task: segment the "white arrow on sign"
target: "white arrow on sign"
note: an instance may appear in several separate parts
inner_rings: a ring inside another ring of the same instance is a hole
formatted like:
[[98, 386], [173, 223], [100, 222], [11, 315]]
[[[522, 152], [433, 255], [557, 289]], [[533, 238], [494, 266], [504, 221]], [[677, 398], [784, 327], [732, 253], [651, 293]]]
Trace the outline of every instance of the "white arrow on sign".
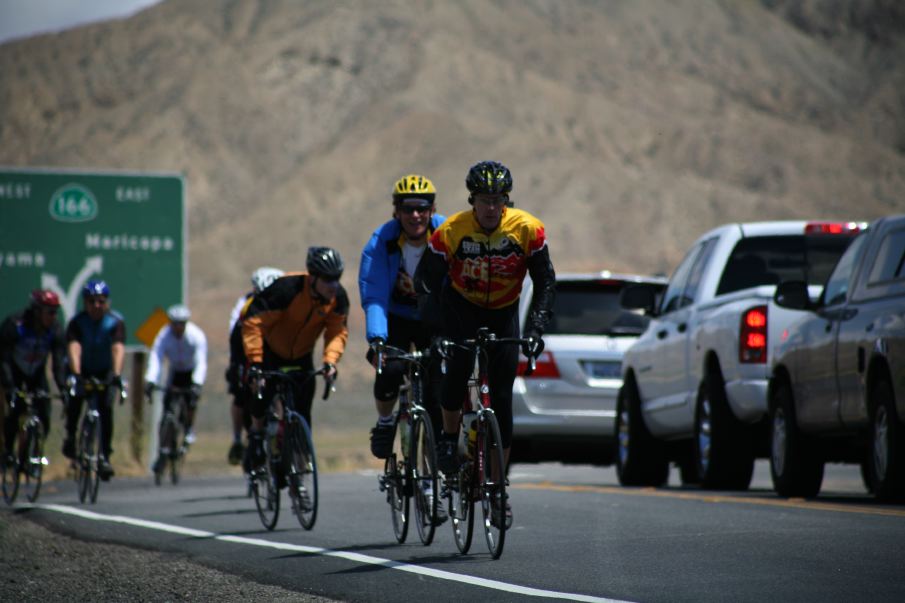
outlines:
[[64, 292], [60, 285], [58, 275], [46, 273], [41, 273], [41, 289], [51, 290], [59, 296], [64, 310], [66, 323], [74, 316], [77, 309], [76, 305], [80, 290], [93, 274], [103, 272], [103, 259], [101, 255], [86, 258], [85, 265], [79, 271], [72, 282], [68, 291]]

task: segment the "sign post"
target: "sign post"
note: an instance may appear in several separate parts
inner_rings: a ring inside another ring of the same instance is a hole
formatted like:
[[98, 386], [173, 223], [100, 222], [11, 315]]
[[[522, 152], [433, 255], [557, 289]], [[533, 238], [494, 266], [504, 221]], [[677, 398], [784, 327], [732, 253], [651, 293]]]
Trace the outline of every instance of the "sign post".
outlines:
[[143, 392], [141, 381], [145, 346], [150, 347], [161, 324], [162, 308], [185, 301], [187, 287], [185, 186], [182, 175], [0, 167], [0, 318], [25, 307], [33, 289], [48, 289], [60, 295], [64, 325], [81, 309], [81, 288], [90, 280], [105, 280], [111, 289], [110, 306], [124, 317], [127, 329], [126, 348], [133, 353], [133, 395], [132, 450], [139, 461]]

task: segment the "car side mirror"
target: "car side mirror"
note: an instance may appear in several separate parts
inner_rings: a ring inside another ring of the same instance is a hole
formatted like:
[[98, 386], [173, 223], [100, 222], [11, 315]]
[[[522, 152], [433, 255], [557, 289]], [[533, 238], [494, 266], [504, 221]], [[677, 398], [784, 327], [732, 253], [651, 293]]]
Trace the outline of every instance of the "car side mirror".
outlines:
[[806, 310], [813, 307], [809, 296], [808, 286], [806, 282], [802, 281], [785, 281], [778, 285], [774, 294], [774, 300], [777, 305], [784, 308], [796, 310]]
[[635, 310], [640, 309], [644, 311], [645, 315], [653, 316], [655, 313], [657, 298], [657, 289], [651, 286], [640, 284], [626, 286], [620, 293], [620, 304], [624, 309]]

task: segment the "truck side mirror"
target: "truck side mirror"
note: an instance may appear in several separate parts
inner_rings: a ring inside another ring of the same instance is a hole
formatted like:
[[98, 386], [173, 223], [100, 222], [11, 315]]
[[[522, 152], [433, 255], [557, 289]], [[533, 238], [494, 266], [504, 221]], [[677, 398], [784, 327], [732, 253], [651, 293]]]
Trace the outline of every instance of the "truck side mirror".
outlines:
[[620, 304], [623, 308], [631, 310], [642, 309], [646, 315], [651, 316], [655, 314], [657, 292], [657, 288], [652, 286], [641, 284], [628, 285], [620, 291]]
[[807, 282], [802, 281], [786, 281], [779, 284], [776, 289], [774, 296], [774, 300], [777, 305], [784, 308], [796, 310], [806, 310], [812, 307], [809, 295]]

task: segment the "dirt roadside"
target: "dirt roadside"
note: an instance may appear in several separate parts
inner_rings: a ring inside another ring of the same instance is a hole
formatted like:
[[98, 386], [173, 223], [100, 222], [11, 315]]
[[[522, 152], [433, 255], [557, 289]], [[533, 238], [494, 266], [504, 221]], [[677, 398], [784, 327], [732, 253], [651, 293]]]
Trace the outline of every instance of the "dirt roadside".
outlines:
[[191, 562], [185, 556], [152, 552], [119, 545], [83, 542], [51, 531], [27, 519], [20, 513], [3, 508], [0, 512], [0, 601], [20, 602], [37, 601], [44, 603], [70, 601], [127, 602], [214, 601], [220, 603], [258, 601], [329, 603], [333, 600], [250, 581]]

